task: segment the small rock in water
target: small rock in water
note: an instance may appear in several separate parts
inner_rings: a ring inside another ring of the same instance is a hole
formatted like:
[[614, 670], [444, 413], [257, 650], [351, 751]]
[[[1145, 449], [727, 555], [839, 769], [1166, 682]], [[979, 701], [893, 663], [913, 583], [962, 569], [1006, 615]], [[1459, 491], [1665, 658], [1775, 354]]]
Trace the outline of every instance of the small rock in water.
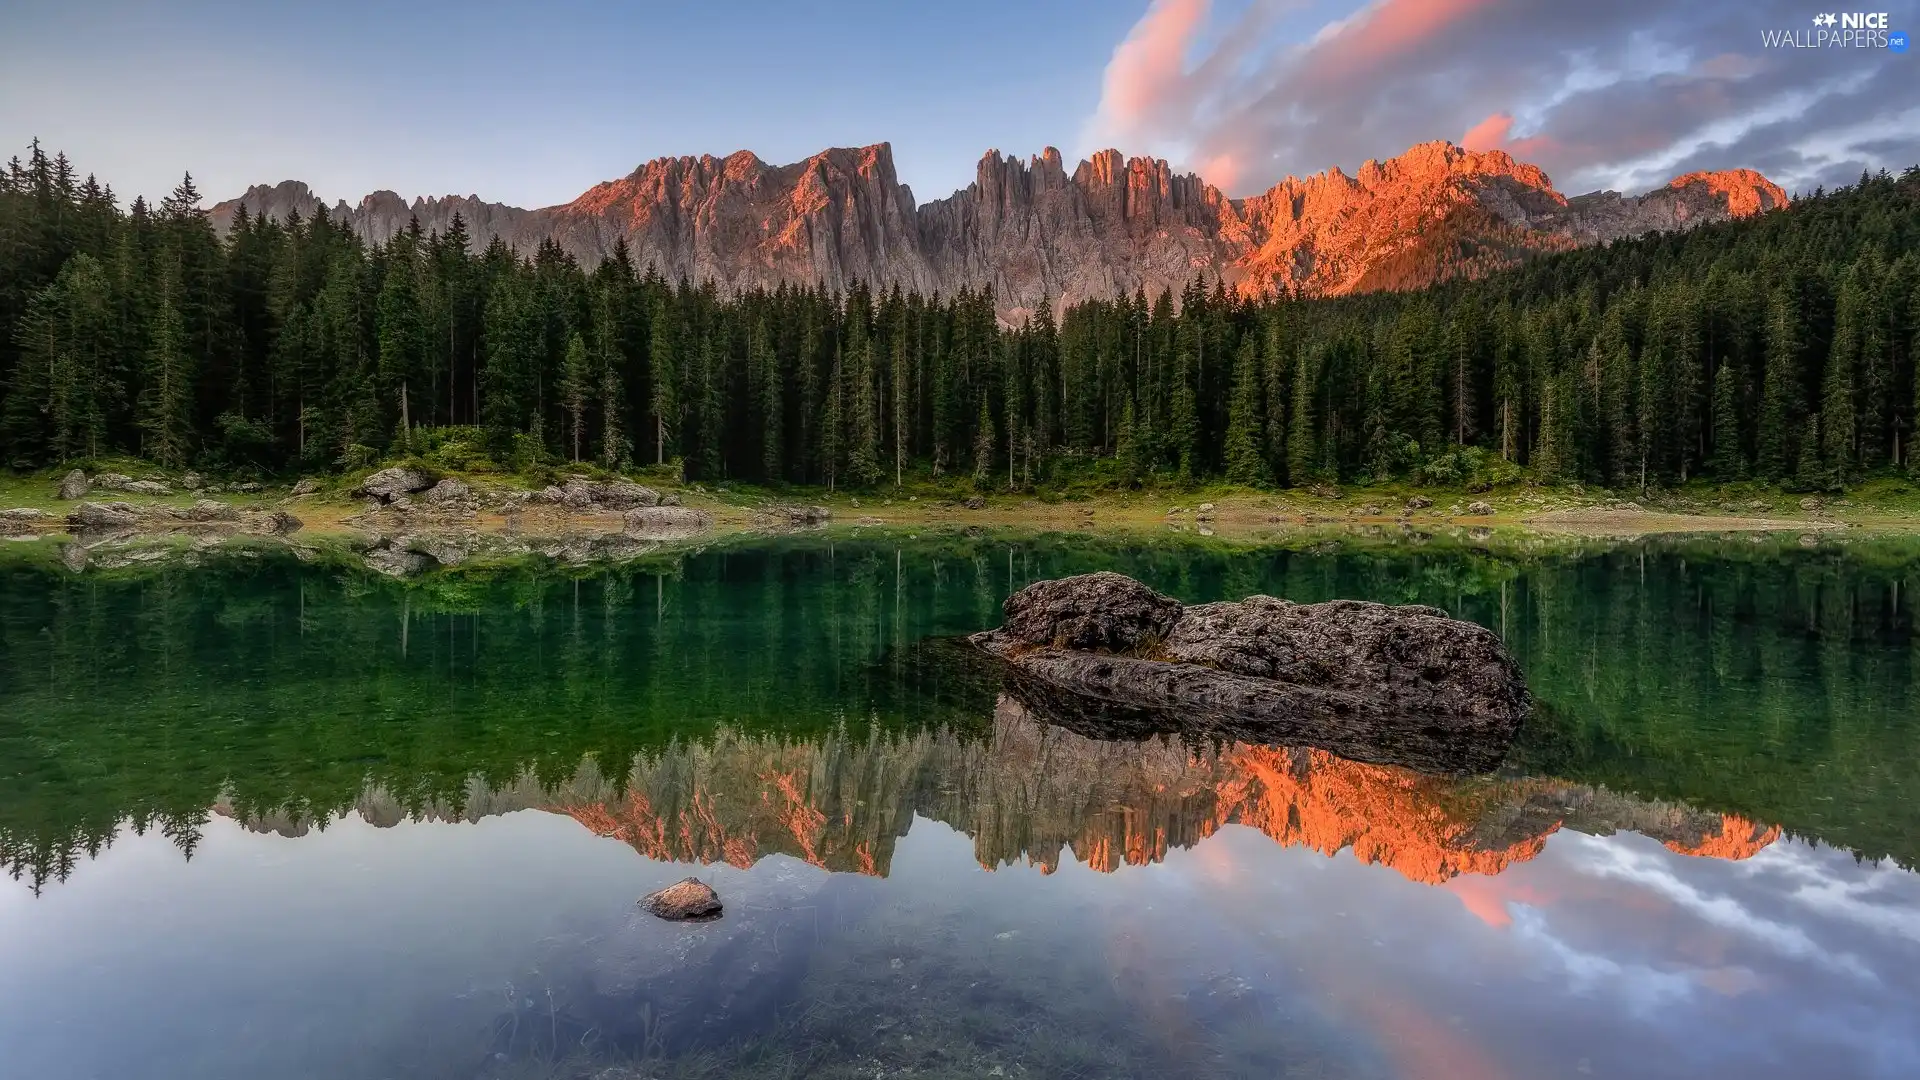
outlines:
[[718, 919], [722, 911], [722, 905], [716, 891], [696, 878], [690, 877], [647, 895], [640, 903], [650, 913], [662, 919], [679, 921]]

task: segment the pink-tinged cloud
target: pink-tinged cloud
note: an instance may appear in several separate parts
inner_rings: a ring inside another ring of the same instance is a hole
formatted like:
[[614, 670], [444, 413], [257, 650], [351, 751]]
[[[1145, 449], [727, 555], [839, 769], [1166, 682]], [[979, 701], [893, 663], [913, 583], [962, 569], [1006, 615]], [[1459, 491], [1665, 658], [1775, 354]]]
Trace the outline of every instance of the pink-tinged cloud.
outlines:
[[1510, 113], [1501, 112], [1490, 115], [1466, 131], [1460, 144], [1468, 150], [1483, 151], [1505, 148], [1514, 120]]
[[1155, 116], [1169, 99], [1178, 95], [1184, 77], [1186, 56], [1196, 34], [1208, 15], [1208, 0], [1157, 0], [1115, 51], [1106, 69], [1100, 110], [1107, 123], [1125, 132]]
[[1335, 31], [1324, 36], [1315, 44], [1313, 68], [1328, 75], [1346, 76], [1407, 54], [1498, 0], [1380, 0], [1343, 21]]
[[1219, 153], [1195, 165], [1194, 171], [1204, 180], [1215, 187], [1224, 191], [1231, 190], [1239, 179], [1241, 170], [1234, 155], [1230, 153]]

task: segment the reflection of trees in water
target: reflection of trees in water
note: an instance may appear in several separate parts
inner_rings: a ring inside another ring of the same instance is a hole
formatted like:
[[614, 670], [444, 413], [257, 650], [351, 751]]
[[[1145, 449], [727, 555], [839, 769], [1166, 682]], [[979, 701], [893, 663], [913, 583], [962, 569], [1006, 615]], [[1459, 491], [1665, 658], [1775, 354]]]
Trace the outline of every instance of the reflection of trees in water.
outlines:
[[[950, 731], [831, 733], [805, 741], [723, 728], [710, 740], [637, 755], [621, 784], [612, 783], [590, 759], [566, 782], [549, 788], [530, 777], [498, 789], [475, 784], [461, 808], [435, 805], [409, 813], [383, 791], [368, 791], [355, 812], [378, 826], [406, 819], [465, 820], [524, 808], [568, 814], [597, 834], [621, 840], [652, 860], [750, 865], [779, 853], [834, 871], [884, 875], [915, 814], [942, 821], [971, 836], [984, 869], [1025, 864], [1049, 873], [1071, 857], [1101, 872], [1162, 861], [1172, 849], [1190, 847], [1231, 823], [1255, 828], [1280, 843], [1386, 866], [1413, 880], [1437, 884], [1464, 873], [1492, 874], [1539, 855], [1548, 835], [1563, 827], [1596, 834], [1628, 829], [1653, 837], [1679, 853], [1737, 859], [1751, 856], [1781, 834], [1739, 818], [1555, 780], [1433, 776], [1391, 766], [1356, 763], [1319, 750], [1233, 744], [1199, 751], [1169, 740], [1103, 741], [1037, 722], [1010, 698], [1000, 701], [989, 738], [959, 737]], [[298, 836], [307, 822], [253, 817], [247, 827]]]
[[[238, 559], [104, 576], [15, 568], [0, 580], [0, 861], [31, 882], [62, 878], [127, 824], [159, 829], [189, 851], [216, 801], [241, 818], [316, 822], [380, 791], [392, 814], [467, 813], [493, 792], [566, 789], [583, 761], [657, 760], [715, 742], [721, 724], [740, 738], [778, 730], [810, 767], [837, 725], [878, 726], [897, 744], [924, 727], [977, 730], [985, 711], [974, 691], [914, 665], [905, 643], [992, 625], [1008, 588], [1101, 565], [1124, 570], [1191, 601], [1263, 591], [1308, 601], [1342, 595], [1435, 604], [1505, 632], [1540, 703], [1507, 768], [1767, 820], [1870, 856], [1915, 857], [1910, 826], [1920, 748], [1913, 734], [1915, 561], [1904, 541], [1805, 551], [1791, 544], [1661, 543], [1560, 554], [1486, 553], [1441, 542], [1227, 551], [1175, 541], [1147, 547], [1083, 540], [950, 539], [920, 545], [814, 537], [692, 555], [677, 563], [582, 572], [520, 567], [402, 582], [288, 559]], [[1020, 836], [1032, 816], [1002, 821], [1013, 796], [966, 803], [985, 855], [1054, 859], [1048, 847], [1111, 840], [1119, 861], [1225, 812], [1170, 808], [1164, 825]], [[883, 867], [890, 826], [863, 816], [863, 835], [819, 847], [859, 869], [859, 843]], [[846, 812], [811, 784], [805, 787], [830, 831]], [[794, 833], [792, 821], [753, 829], [757, 844]]]

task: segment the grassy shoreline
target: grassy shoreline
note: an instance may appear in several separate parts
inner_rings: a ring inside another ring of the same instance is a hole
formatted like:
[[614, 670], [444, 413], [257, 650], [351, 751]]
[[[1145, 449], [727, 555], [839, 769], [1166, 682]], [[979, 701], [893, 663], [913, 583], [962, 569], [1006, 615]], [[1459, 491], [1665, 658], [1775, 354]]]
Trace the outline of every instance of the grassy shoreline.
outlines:
[[[1842, 495], [1802, 495], [1754, 484], [1699, 484], [1637, 497], [1596, 488], [1515, 484], [1480, 492], [1402, 484], [1265, 491], [1218, 484], [1137, 490], [977, 492], [962, 482], [909, 481], [906, 485], [858, 492], [681, 483], [652, 468], [631, 476], [713, 516], [711, 536], [767, 529], [766, 508], [799, 503], [826, 506], [835, 527], [870, 528], [1014, 527], [1036, 531], [1160, 534], [1184, 532], [1238, 539], [1337, 525], [1485, 528], [1598, 537], [1628, 537], [1655, 534], [1857, 529], [1886, 532], [1920, 532], [1920, 485], [1895, 476], [1873, 479]], [[169, 495], [141, 495], [95, 489], [87, 499], [183, 509], [200, 498], [214, 498], [243, 509], [285, 509], [300, 518], [306, 536], [340, 536], [367, 531], [393, 532], [393, 524], [365, 520], [366, 506], [350, 494], [363, 474], [318, 479], [318, 492], [294, 497], [292, 480], [269, 484], [256, 492], [175, 490]], [[456, 525], [459, 530], [552, 533], [619, 530], [619, 514], [533, 507], [509, 517], [490, 505], [513, 493], [534, 490], [576, 471], [565, 466], [523, 474], [431, 472], [467, 482], [483, 495], [481, 513]], [[28, 474], [0, 474], [0, 509], [30, 508], [61, 518], [77, 504], [57, 498], [62, 469]], [[138, 461], [101, 462], [101, 471], [180, 481]], [[421, 522], [415, 531], [446, 531], [444, 523]], [[614, 478], [588, 466], [581, 475]]]

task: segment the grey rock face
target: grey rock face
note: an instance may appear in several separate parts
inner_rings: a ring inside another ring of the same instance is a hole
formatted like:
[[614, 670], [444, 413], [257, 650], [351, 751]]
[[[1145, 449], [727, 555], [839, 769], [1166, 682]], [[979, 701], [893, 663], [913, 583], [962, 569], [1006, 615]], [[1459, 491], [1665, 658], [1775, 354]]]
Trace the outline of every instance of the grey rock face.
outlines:
[[82, 470], [75, 469], [66, 474], [59, 487], [58, 495], [60, 499], [69, 501], [81, 499], [88, 493], [90, 486], [88, 479]]
[[1414, 511], [1430, 508], [1434, 505], [1432, 499], [1422, 495], [1416, 495], [1408, 500], [1405, 505], [1407, 510]]
[[711, 527], [713, 520], [709, 514], [699, 510], [683, 507], [645, 506], [628, 510], [624, 516], [625, 532], [631, 536], [660, 539], [690, 535]]
[[1468, 504], [1466, 511], [1467, 516], [1491, 516], [1494, 512], [1494, 508], [1486, 502], [1477, 500]]
[[105, 530], [134, 528], [140, 521], [137, 511], [130, 505], [122, 502], [106, 503], [84, 502], [67, 517], [70, 528]]
[[309, 478], [298, 481], [289, 493], [294, 496], [303, 496], [317, 493], [321, 489], [318, 481]]
[[472, 496], [472, 490], [466, 483], [450, 478], [441, 480], [423, 493], [421, 499], [428, 503], [438, 504], [468, 499]]
[[147, 480], [136, 480], [128, 483], [122, 488], [125, 492], [153, 496], [162, 496], [172, 494], [172, 489], [167, 485], [159, 482]]
[[1004, 623], [998, 633], [1012, 642], [1029, 647], [1049, 646], [1067, 649], [1124, 652], [1157, 642], [1170, 632], [1181, 615], [1181, 604], [1124, 575], [1104, 571], [1062, 579], [1035, 583], [1009, 597], [1003, 604]]
[[129, 484], [134, 482], [132, 478], [123, 474], [111, 473], [103, 473], [93, 477], [92, 486], [105, 490], [119, 491], [126, 490]]
[[217, 522], [238, 520], [240, 516], [239, 512], [229, 504], [209, 499], [202, 499], [195, 502], [185, 513], [186, 520], [197, 522]]
[[831, 518], [831, 511], [827, 507], [815, 505], [799, 505], [778, 505], [766, 507], [758, 512], [761, 517], [779, 523], [798, 526], [823, 524]]
[[38, 531], [38, 526], [51, 519], [51, 515], [34, 508], [0, 510], [0, 535], [13, 536], [30, 534]]
[[1304, 605], [1264, 596], [1187, 608], [1119, 574], [1101, 573], [1033, 584], [1006, 600], [1004, 626], [972, 637], [974, 644], [1006, 661], [1014, 671], [1014, 693], [1058, 722], [1073, 727], [1075, 715], [1106, 714], [1125, 731], [1187, 730], [1238, 739], [1304, 741], [1362, 760], [1404, 760], [1408, 754], [1436, 762], [1460, 761], [1446, 744], [1465, 735], [1492, 754], [1467, 757], [1476, 768], [1494, 763], [1530, 710], [1531, 700], [1520, 671], [1496, 634], [1433, 608], [1341, 601]]
[[1258, 595], [1238, 603], [1216, 603], [1186, 608], [1161, 647], [1163, 658], [1250, 677], [1366, 697], [1392, 712], [1436, 713], [1501, 722], [1526, 710], [1523, 676], [1496, 634], [1476, 624], [1453, 619], [1438, 609], [1413, 605], [1395, 606], [1344, 600], [1307, 605]]
[[652, 489], [640, 485], [622, 481], [603, 484], [597, 502], [608, 509], [624, 511], [636, 508], [658, 506], [661, 502], [659, 494]]
[[650, 913], [662, 919], [680, 921], [713, 919], [721, 915], [723, 906], [716, 892], [709, 886], [695, 878], [690, 877], [645, 896], [640, 903]]
[[389, 503], [399, 497], [428, 489], [434, 482], [432, 478], [420, 470], [404, 467], [396, 467], [383, 470], [370, 475], [362, 482], [359, 492]]
[[188, 491], [200, 491], [205, 485], [204, 478], [196, 472], [189, 471], [181, 478], [181, 487]]
[[276, 509], [247, 515], [244, 519], [243, 527], [246, 531], [262, 535], [283, 536], [299, 530], [304, 524], [297, 517], [285, 511]]

